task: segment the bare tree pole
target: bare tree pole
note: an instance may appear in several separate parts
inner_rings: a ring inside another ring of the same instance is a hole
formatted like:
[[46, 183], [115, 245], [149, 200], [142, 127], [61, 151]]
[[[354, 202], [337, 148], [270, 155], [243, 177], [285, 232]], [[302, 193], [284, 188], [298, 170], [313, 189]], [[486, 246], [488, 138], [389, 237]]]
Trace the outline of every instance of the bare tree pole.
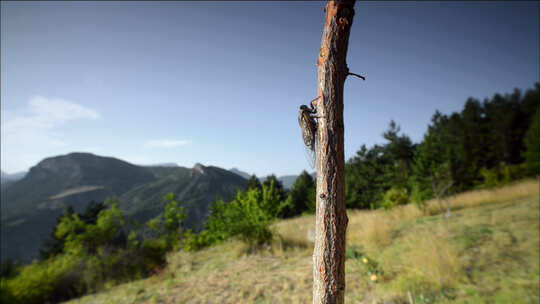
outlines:
[[313, 275], [314, 279], [313, 290], [313, 303], [344, 303], [345, 279], [345, 239], [348, 220], [346, 213], [345, 199], [344, 168], [344, 141], [343, 98], [344, 82], [350, 73], [346, 64], [346, 59], [350, 29], [353, 21], [355, 0], [345, 0], [341, 1], [328, 1], [326, 8], [326, 15], [320, 51], [317, 63], [318, 67], [318, 99], [313, 103], [316, 107], [318, 119], [317, 124], [317, 191], [315, 241], [313, 259], [314, 264]]

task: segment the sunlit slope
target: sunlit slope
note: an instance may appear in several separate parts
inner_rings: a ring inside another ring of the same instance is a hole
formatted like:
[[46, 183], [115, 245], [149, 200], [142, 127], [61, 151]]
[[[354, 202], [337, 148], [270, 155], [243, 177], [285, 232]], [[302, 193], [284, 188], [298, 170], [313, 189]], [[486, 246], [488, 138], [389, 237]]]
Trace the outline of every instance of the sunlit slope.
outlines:
[[[381, 303], [392, 300], [396, 303], [407, 303], [410, 297], [417, 303], [539, 303], [539, 209], [538, 182], [525, 181], [510, 186], [490, 191], [475, 191], [461, 194], [451, 199], [452, 215], [448, 220], [441, 219], [436, 202], [429, 202], [425, 214], [411, 205], [389, 211], [349, 211], [348, 244], [346, 270], [346, 303]], [[102, 293], [71, 301], [70, 303], [311, 303], [312, 273], [312, 244], [308, 241], [309, 230], [315, 223], [312, 215], [276, 223], [277, 235], [271, 247], [252, 253], [240, 242], [233, 241], [195, 253], [180, 252], [169, 255], [169, 267], [150, 278], [118, 286]]]

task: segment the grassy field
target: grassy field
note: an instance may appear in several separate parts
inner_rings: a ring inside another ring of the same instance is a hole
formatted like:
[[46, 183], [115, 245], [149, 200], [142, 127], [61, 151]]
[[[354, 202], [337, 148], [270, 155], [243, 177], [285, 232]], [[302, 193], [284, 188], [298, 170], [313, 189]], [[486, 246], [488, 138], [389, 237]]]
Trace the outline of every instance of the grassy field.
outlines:
[[[438, 214], [439, 208], [436, 202], [428, 202], [426, 209], [421, 211], [412, 204], [388, 211], [348, 211], [349, 221], [347, 238], [346, 287], [346, 303], [538, 303], [540, 299], [539, 236], [539, 208], [538, 183], [530, 180], [493, 190], [474, 191], [460, 194], [450, 199], [452, 215], [446, 220]], [[308, 239], [309, 230], [315, 225], [313, 215], [279, 222], [275, 226], [276, 236], [271, 246], [252, 252], [239, 241], [232, 241], [195, 253], [178, 252], [169, 255], [167, 267], [152, 277], [111, 288], [104, 292], [74, 300], [68, 303], [307, 303], [311, 303], [312, 273], [312, 245]]]

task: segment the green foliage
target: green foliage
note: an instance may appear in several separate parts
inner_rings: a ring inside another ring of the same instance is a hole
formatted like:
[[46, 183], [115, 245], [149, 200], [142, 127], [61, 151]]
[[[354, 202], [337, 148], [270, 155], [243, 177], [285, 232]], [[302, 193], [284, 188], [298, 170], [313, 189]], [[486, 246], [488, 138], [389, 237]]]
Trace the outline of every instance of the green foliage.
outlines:
[[117, 207], [117, 202], [109, 200], [105, 204], [110, 205], [110, 208], [100, 210], [94, 224], [90, 220], [88, 224], [82, 220], [78, 214], [67, 214], [63, 216], [57, 226], [55, 234], [56, 238], [64, 240], [64, 247], [63, 252], [75, 255], [80, 255], [86, 252], [92, 254], [96, 252], [100, 247], [109, 245], [113, 246], [121, 237], [122, 229], [125, 224], [125, 221], [120, 210]]
[[7, 259], [3, 261], [2, 262], [0, 266], [0, 277], [3, 278], [9, 278], [14, 276], [17, 275], [21, 266], [20, 262], [12, 260], [13, 259]]
[[540, 172], [540, 131], [539, 114], [533, 120], [533, 114], [540, 109], [540, 84], [536, 84], [534, 88], [523, 94], [518, 90], [506, 95], [495, 94], [491, 99], [487, 99], [482, 102], [473, 98], [468, 98], [461, 111], [446, 115], [436, 111], [422, 141], [414, 146], [408, 136], [401, 134], [399, 126], [392, 120], [383, 135], [386, 143], [369, 148], [362, 146], [355, 156], [347, 161], [345, 171], [345, 193], [347, 208], [368, 208], [389, 207], [395, 204], [384, 197], [391, 194], [389, 189], [405, 189], [410, 194], [410, 198], [422, 208], [426, 200], [438, 196], [442, 196], [479, 187], [490, 187], [505, 184], [525, 176], [521, 163], [525, 160], [530, 173]]
[[503, 178], [501, 170], [497, 167], [491, 168], [493, 169], [488, 169], [484, 167], [480, 169], [480, 173], [483, 179], [483, 181], [480, 185], [481, 187], [492, 188], [490, 187], [495, 187], [501, 184], [502, 184]]
[[272, 232], [269, 225], [276, 219], [281, 203], [281, 193], [280, 189], [275, 187], [274, 180], [270, 180], [270, 182], [262, 184], [261, 189], [255, 188], [244, 191], [238, 191], [235, 198], [229, 204], [219, 200], [212, 206], [210, 216], [205, 225], [205, 229], [200, 234], [186, 233], [185, 242], [184, 248], [187, 250], [196, 250], [222, 241], [231, 237], [238, 237], [252, 247], [258, 246], [268, 242], [272, 239]]
[[251, 175], [248, 181], [247, 188], [248, 189], [252, 189], [256, 188], [261, 189], [262, 185], [260, 181], [256, 176], [257, 175]]
[[58, 226], [60, 222], [63, 217], [72, 215], [74, 212], [73, 208], [70, 206], [63, 210], [63, 214], [57, 218], [56, 223], [52, 230], [50, 238], [45, 241], [40, 251], [40, 256], [42, 260], [46, 260], [59, 254], [63, 251], [64, 247], [65, 239], [56, 237], [56, 231]]
[[56, 302], [68, 299], [77, 293], [76, 289], [71, 283], [73, 277], [70, 273], [81, 261], [72, 257], [65, 257], [63, 258], [53, 259], [39, 263], [35, 262], [32, 264], [21, 268], [20, 273], [15, 277], [11, 279], [2, 279], [1, 287], [2, 295], [2, 303], [19, 303], [24, 304]]
[[53, 246], [54, 254], [49, 254], [47, 259], [11, 271], [11, 277], [3, 277], [1, 282], [2, 302], [23, 303], [42, 303], [62, 301], [89, 292], [95, 292], [101, 290], [107, 286], [142, 277], [151, 273], [164, 265], [166, 252], [172, 248], [179, 249], [182, 222], [187, 215], [172, 194], [165, 197], [168, 202], [162, 215], [150, 223], [158, 232], [157, 237], [142, 240], [136, 231], [130, 231], [127, 237], [125, 236], [126, 222], [115, 201], [111, 200], [98, 204], [93, 202], [81, 215], [68, 210], [58, 219], [54, 234], [54, 240], [62, 246]]
[[345, 170], [346, 194], [345, 192], [347, 208], [377, 208], [382, 204], [384, 193], [393, 187], [398, 188], [409, 188], [409, 179], [411, 175], [411, 166], [415, 147], [408, 136], [404, 135], [400, 135], [400, 129], [394, 121], [391, 121], [387, 130], [383, 133], [383, 137], [388, 141], [383, 145], [375, 145], [368, 150], [364, 144], [354, 157], [347, 162]]
[[364, 209], [376, 207], [381, 200], [385, 191], [390, 188], [385, 176], [386, 168], [389, 166], [390, 162], [384, 152], [384, 146], [375, 145], [368, 150], [364, 144], [356, 155], [346, 163], [345, 174], [345, 192], [346, 204], [348, 208], [360, 208]]
[[524, 141], [526, 148], [524, 155], [525, 161], [525, 165], [528, 171], [532, 174], [540, 175], [540, 109], [538, 109], [528, 130], [525, 136]]
[[394, 207], [399, 205], [403, 205], [409, 203], [409, 197], [407, 189], [403, 188], [392, 188], [385, 193], [382, 206], [386, 209], [390, 209]]
[[268, 188], [272, 187], [277, 195], [277, 199], [281, 201], [282, 200], [284, 200], [287, 196], [287, 192], [282, 183], [274, 174], [267, 176], [262, 185], [267, 187]]
[[414, 152], [414, 147], [410, 139], [407, 135], [399, 135], [400, 127], [392, 120], [389, 125], [388, 129], [383, 133], [383, 137], [388, 141], [384, 148], [384, 153], [389, 162], [388, 166], [385, 167], [385, 177], [391, 187], [404, 188], [408, 188], [408, 180], [411, 174], [411, 164]]
[[411, 196], [416, 203], [422, 206], [424, 201], [438, 195], [444, 195], [451, 189], [447, 189], [454, 181], [455, 163], [454, 158], [457, 154], [456, 148], [457, 144], [453, 140], [450, 119], [437, 111], [433, 117], [431, 125], [428, 126], [428, 131], [425, 135], [421, 144], [417, 147], [412, 167], [413, 173], [411, 180], [412, 186]]
[[208, 230], [204, 230], [197, 234], [190, 231], [186, 231], [184, 235], [183, 245], [183, 249], [187, 251], [196, 251], [213, 244], [220, 242], [222, 239], [216, 237], [216, 234], [212, 233]]
[[165, 196], [165, 200], [168, 202], [163, 213], [147, 222], [147, 226], [154, 231], [158, 238], [163, 239], [166, 245], [166, 249], [172, 249], [176, 250], [180, 249], [180, 239], [182, 236], [183, 231], [182, 226], [183, 221], [188, 217], [184, 209], [175, 199], [174, 194], [170, 193]]
[[165, 264], [165, 256], [169, 247], [166, 240], [162, 238], [155, 239], [153, 238], [148, 238], [143, 241], [140, 249], [142, 258], [142, 265], [144, 265], [144, 273], [148, 273], [152, 270], [156, 268], [161, 267]]
[[286, 199], [280, 207], [278, 216], [282, 218], [287, 218], [299, 215], [303, 213], [314, 213], [316, 204], [315, 196], [316, 188], [315, 182], [312, 176], [304, 170], [296, 180]]
[[508, 184], [513, 181], [518, 179], [523, 178], [527, 175], [526, 168], [521, 165], [509, 165], [502, 163], [490, 169], [484, 168], [480, 168], [480, 173], [483, 179], [481, 183], [479, 184], [479, 188], [489, 188], [501, 186]]
[[373, 282], [377, 282], [379, 280], [379, 276], [383, 275], [383, 270], [381, 266], [373, 259], [363, 252], [361, 246], [352, 246], [347, 248], [345, 253], [346, 259], [350, 259], [359, 264], [363, 266], [361, 269], [366, 279]]

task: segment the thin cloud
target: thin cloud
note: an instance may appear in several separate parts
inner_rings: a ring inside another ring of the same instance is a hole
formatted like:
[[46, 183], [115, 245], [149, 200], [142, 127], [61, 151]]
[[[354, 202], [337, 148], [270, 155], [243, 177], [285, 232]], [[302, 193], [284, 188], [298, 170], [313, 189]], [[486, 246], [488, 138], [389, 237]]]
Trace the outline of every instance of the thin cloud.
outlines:
[[184, 146], [191, 143], [189, 142], [191, 141], [184, 140], [180, 140], [162, 139], [158, 139], [156, 140], [149, 140], [144, 143], [144, 147], [149, 148], [174, 148]]
[[2, 121], [2, 130], [9, 134], [17, 133], [23, 131], [39, 132], [45, 129], [49, 130], [53, 128], [61, 125], [69, 121], [81, 119], [99, 119], [101, 116], [97, 111], [78, 104], [61, 99], [49, 99], [40, 96], [36, 96], [31, 98], [25, 109], [19, 114], [10, 111]]
[[73, 102], [58, 98], [48, 98], [41, 96], [32, 96], [24, 108], [13, 111], [7, 111], [3, 109], [1, 125], [2, 168], [17, 170], [24, 169], [52, 153], [69, 145], [64, 139], [61, 132], [63, 126], [71, 122], [82, 120], [93, 120], [100, 119], [101, 115], [97, 111], [82, 105]]

